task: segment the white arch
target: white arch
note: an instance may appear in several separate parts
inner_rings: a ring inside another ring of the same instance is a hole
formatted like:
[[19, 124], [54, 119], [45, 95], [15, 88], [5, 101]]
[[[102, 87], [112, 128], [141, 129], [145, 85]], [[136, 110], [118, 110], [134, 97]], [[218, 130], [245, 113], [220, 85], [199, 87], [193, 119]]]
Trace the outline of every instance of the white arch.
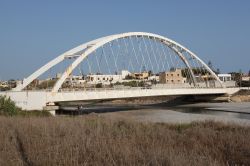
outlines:
[[[185, 47], [174, 41], [165, 37], [155, 34], [143, 32], [127, 32], [129, 33], [125, 33], [114, 35], [112, 35], [97, 42], [91, 47], [88, 49], [71, 64], [62, 75], [61, 77], [56, 83], [52, 90], [52, 92], [58, 92], [59, 88], [61, 87], [63, 83], [66, 79], [72, 72], [87, 56], [100, 47], [114, 40], [127, 37], [138, 36], [143, 36], [155, 38], [156, 40], [163, 41], [167, 43], [173, 44], [184, 50], [189, 53], [192, 57], [193, 58], [197, 59], [216, 79], [221, 85], [222, 86], [223, 86], [221, 81], [220, 80], [214, 72], [197, 56], [192, 52]], [[189, 70], [191, 70], [189, 66], [188, 64]]]
[[27, 86], [34, 80], [47, 71], [54, 66], [58, 64], [64, 60], [66, 58], [70, 56], [76, 55], [85, 49], [89, 46], [93, 44], [94, 44], [100, 40], [102, 40], [108, 37], [110, 36], [107, 36], [107, 37], [99, 38], [83, 44], [76, 47], [62, 54], [50, 61], [46, 64], [37, 70], [32, 74], [28, 77], [23, 79], [23, 80], [22, 84], [18, 85], [17, 87], [12, 90], [15, 91], [20, 91], [24, 89]]
[[24, 79], [23, 84], [17, 87], [15, 90], [19, 91], [23, 89], [28, 85], [35, 79], [48, 70], [52, 67], [61, 62], [67, 57], [77, 55], [79, 55], [75, 61], [70, 65], [62, 75], [58, 81], [57, 81], [52, 90], [52, 92], [58, 92], [59, 88], [61, 87], [63, 83], [66, 79], [79, 64], [89, 55], [97, 49], [105, 44], [117, 39], [136, 36], [139, 37], [148, 37], [153, 38], [161, 42], [162, 42], [168, 46], [172, 45], [175, 46], [174, 48], [170, 47], [172, 49], [178, 54], [189, 69], [192, 72], [192, 71], [186, 59], [185, 58], [178, 49], [179, 48], [186, 51], [193, 58], [194, 58], [200, 62], [216, 79], [221, 85], [223, 88], [223, 84], [217, 76], [202, 60], [192, 52], [190, 50], [176, 42], [170, 39], [156, 34], [144, 32], [129, 32], [127, 33], [123, 33], [100, 38], [83, 44], [68, 51], [62, 54], [45, 65], [39, 69], [31, 75], [26, 79]]

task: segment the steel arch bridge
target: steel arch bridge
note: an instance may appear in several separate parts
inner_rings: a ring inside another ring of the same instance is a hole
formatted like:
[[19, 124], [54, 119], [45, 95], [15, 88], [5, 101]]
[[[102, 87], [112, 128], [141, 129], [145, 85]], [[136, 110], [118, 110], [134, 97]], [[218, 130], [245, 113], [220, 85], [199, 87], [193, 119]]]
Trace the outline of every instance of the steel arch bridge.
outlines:
[[[157, 41], [163, 43], [167, 47], [173, 50], [176, 54], [184, 63], [188, 69], [191, 78], [195, 87], [196, 87], [196, 79], [193, 71], [187, 59], [188, 58], [195, 59], [207, 70], [208, 74], [212, 76], [220, 84], [221, 88], [223, 85], [222, 83], [215, 73], [196, 55], [188, 49], [180, 44], [170, 39], [156, 34], [143, 32], [130, 32], [126, 33], [118, 34], [104, 37], [85, 43], [66, 52], [57, 57], [43, 66], [32, 74], [27, 78], [23, 80], [23, 83], [16, 87], [14, 90], [19, 91], [23, 90], [26, 87], [33, 81], [51, 68], [66, 59], [73, 57], [77, 57], [75, 61], [71, 64], [69, 66], [63, 73], [60, 79], [57, 81], [52, 90], [52, 92], [57, 92], [64, 82], [69, 76], [76, 67], [96, 50], [106, 44], [119, 39], [135, 37], [138, 38], [146, 38]], [[183, 54], [184, 51], [190, 56], [186, 58]]]
[[[6, 92], [5, 95], [9, 96], [21, 107], [25, 109], [40, 109], [49, 104], [64, 101], [93, 100], [104, 99], [111, 99], [135, 97], [172, 95], [205, 94], [223, 94], [228, 93], [228, 91], [215, 73], [195, 54], [185, 47], [171, 39], [153, 33], [141, 32], [129, 32], [104, 37], [82, 44], [60, 55], [43, 66], [23, 80], [22, 84], [20, 84], [10, 92]], [[44, 89], [37, 89], [31, 86], [39, 77], [64, 61], [69, 59], [72, 60], [66, 67], [66, 68], [55, 81], [53, 85]], [[83, 65], [83, 69], [81, 70], [83, 86], [76, 88], [72, 85], [69, 85], [64, 82], [72, 82], [72, 78], [75, 70]]]

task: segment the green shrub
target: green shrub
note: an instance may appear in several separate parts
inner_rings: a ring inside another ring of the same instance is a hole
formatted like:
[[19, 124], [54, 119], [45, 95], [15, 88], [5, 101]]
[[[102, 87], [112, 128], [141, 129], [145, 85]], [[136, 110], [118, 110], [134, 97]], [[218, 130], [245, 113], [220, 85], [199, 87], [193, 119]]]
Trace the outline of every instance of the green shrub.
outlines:
[[18, 111], [20, 110], [11, 99], [6, 97], [7, 96], [0, 96], [0, 115], [4, 115], [9, 116], [17, 115]]
[[31, 111], [25, 111], [15, 105], [14, 101], [13, 101], [5, 96], [0, 96], [0, 117], [1, 115], [8, 116], [12, 116], [29, 117], [48, 117], [52, 115], [47, 111], [39, 111], [35, 110]]
[[97, 85], [96, 83], [96, 88], [102, 88], [102, 86], [103, 88], [102, 83], [98, 83]]

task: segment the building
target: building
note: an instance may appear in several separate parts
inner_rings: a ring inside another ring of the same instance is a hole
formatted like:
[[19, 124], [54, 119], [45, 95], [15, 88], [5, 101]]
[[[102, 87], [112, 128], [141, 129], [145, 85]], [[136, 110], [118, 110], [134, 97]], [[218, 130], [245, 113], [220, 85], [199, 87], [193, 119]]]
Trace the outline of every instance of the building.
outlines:
[[145, 71], [144, 72], [136, 73], [132, 73], [131, 75], [134, 79], [145, 80], [143, 79], [148, 79], [149, 75], [149, 72]]
[[57, 79], [61, 78], [62, 74], [63, 73], [57, 73], [56, 76]]
[[9, 87], [8, 82], [6, 81], [2, 81], [1, 83], [0, 81], [0, 86], [1, 88], [5, 88]]
[[150, 81], [154, 81], [159, 82], [159, 75], [152, 75], [148, 77], [149, 82]]
[[250, 81], [250, 76], [246, 75], [243, 75], [241, 78], [242, 81]]
[[232, 75], [230, 74], [218, 74], [219, 79], [222, 81], [224, 86], [227, 87], [235, 87], [236, 85], [236, 81], [235, 81], [232, 79]]
[[181, 69], [176, 69], [172, 71], [164, 72], [160, 73], [159, 78], [160, 83], [163, 84], [179, 84], [186, 83], [186, 78], [182, 76], [182, 72]]
[[241, 80], [238, 85], [244, 87], [250, 87], [250, 76], [248, 75], [242, 75], [241, 78]]
[[121, 73], [122, 74], [117, 74], [111, 75], [113, 74], [108, 75], [98, 74], [93, 74], [87, 75], [86, 80], [87, 83], [92, 84], [97, 84], [102, 83], [100, 84], [108, 85], [112, 83], [113, 84], [119, 82], [123, 82], [123, 80], [125, 80], [127, 76], [130, 76], [131, 74], [130, 72], [126, 70], [122, 70]]
[[102, 75], [90, 74], [92, 75], [87, 75], [86, 79], [87, 83], [92, 84], [97, 84], [101, 83], [107, 85], [113, 83], [120, 82], [124, 79], [122, 79], [122, 75]]
[[121, 71], [122, 79], [124, 79], [128, 76], [131, 76], [131, 73], [130, 72], [126, 70], [123, 70]]
[[232, 75], [230, 74], [218, 74], [219, 79], [223, 82], [230, 81], [232, 80]]

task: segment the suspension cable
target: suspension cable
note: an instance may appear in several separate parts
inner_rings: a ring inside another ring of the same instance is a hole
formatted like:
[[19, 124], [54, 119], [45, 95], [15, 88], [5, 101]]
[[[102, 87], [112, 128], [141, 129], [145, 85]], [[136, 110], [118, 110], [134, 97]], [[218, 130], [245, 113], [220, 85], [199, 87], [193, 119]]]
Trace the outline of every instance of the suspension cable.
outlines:
[[127, 56], [129, 60], [129, 66], [131, 66], [133, 72], [134, 70], [134, 68], [131, 62], [131, 58], [129, 54], [128, 47], [126, 42], [125, 39], [123, 40], [125, 44], [125, 48], [127, 55]]
[[[159, 71], [159, 64], [157, 60], [155, 52], [152, 45], [152, 41], [150, 40], [149, 41], [151, 50], [154, 56], [154, 59], [156, 63], [157, 67], [157, 71]], [[147, 37], [150, 39], [149, 36]]]
[[149, 53], [146, 43], [144, 37], [142, 37], [142, 38], [145, 48], [147, 55], [148, 55], [149, 61], [151, 65], [152, 71], [153, 69], [153, 67], [151, 59]]
[[[154, 41], [156, 41], [152, 43], [156, 43], [155, 44], [154, 44], [156, 49], [156, 53], [159, 57], [158, 62], [162, 64], [161, 65], [163, 64], [162, 56], [160, 52], [159, 51], [159, 46], [157, 46], [162, 43], [159, 43], [158, 45], [157, 41], [158, 42], [154, 36]], [[158, 74], [161, 70], [160, 67], [160, 66], [159, 64]], [[164, 69], [163, 67], [163, 69], [162, 72]]]
[[[143, 52], [141, 47], [141, 43], [139, 39], [137, 38], [139, 37], [136, 37], [139, 47], [139, 51], [142, 55], [141, 54], [142, 60], [147, 71], [148, 69], [148, 65], [146, 63], [145, 59], [143, 55]], [[143, 68], [142, 64], [143, 65], [142, 63], [140, 67], [141, 69], [142, 72], [142, 66]]]

